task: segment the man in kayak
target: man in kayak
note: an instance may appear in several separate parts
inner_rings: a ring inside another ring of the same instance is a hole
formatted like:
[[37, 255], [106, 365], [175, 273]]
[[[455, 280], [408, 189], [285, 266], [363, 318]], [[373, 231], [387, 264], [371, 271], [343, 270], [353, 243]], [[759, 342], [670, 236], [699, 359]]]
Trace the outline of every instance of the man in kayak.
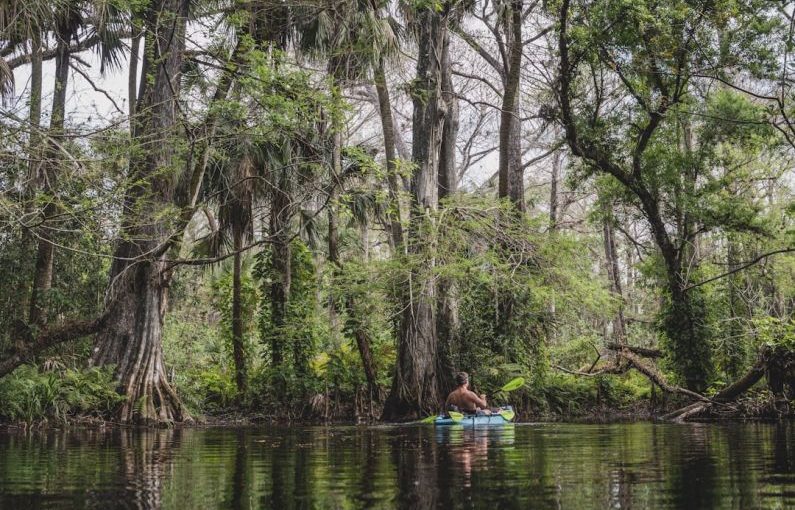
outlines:
[[491, 410], [488, 407], [485, 394], [478, 395], [469, 389], [469, 375], [465, 372], [458, 372], [455, 377], [458, 387], [448, 395], [445, 404], [445, 410], [456, 410], [467, 413], [475, 414], [481, 411], [485, 414], [491, 414]]

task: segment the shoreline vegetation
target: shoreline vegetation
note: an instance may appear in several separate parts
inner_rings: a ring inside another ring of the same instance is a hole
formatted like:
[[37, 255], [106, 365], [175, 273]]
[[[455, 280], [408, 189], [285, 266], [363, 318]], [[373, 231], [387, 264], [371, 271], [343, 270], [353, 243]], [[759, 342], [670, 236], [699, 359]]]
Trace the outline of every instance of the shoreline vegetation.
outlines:
[[461, 369], [492, 403], [512, 402], [520, 420], [643, 419], [670, 421], [792, 418], [795, 389], [795, 147], [794, 12], [770, 0], [599, 0], [355, 1], [35, 0], [0, 5], [0, 394], [0, 423], [153, 426], [249, 421], [398, 423], [416, 421], [438, 411]]

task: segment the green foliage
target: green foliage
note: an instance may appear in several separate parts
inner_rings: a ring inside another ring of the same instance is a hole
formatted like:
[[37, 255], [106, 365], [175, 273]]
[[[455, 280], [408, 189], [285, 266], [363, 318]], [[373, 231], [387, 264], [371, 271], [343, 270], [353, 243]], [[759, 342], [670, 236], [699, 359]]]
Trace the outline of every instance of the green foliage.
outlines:
[[[175, 279], [171, 289], [172, 299], [175, 305], [165, 319], [163, 344], [165, 361], [172, 375], [172, 381], [183, 403], [195, 414], [215, 414], [227, 408], [237, 394], [234, 379], [234, 368], [228, 334], [228, 325], [224, 323], [223, 314], [212, 308], [231, 299], [224, 285], [228, 274], [225, 270], [217, 279], [201, 278], [201, 274], [185, 273]], [[225, 289], [223, 293], [219, 293], [221, 288]]]
[[20, 421], [28, 423], [49, 418], [64, 420], [70, 417], [85, 415], [108, 417], [118, 403], [125, 399], [116, 392], [111, 368], [93, 368], [82, 370], [69, 369], [59, 372], [45, 372], [32, 365], [26, 365], [0, 380], [0, 417], [10, 421]]
[[[542, 234], [542, 219], [516, 215], [509, 205], [497, 208], [476, 198], [457, 197], [445, 205], [441, 213], [439, 246], [434, 250], [437, 265], [433, 270], [448, 281], [456, 290], [459, 320], [458, 342], [451, 346], [454, 366], [472, 373], [490, 374], [486, 387], [496, 389], [502, 386], [506, 375], [497, 376], [496, 368], [505, 365], [523, 366], [526, 372], [520, 373], [533, 385], [542, 384], [547, 368], [547, 345], [557, 322], [572, 317], [582, 317], [612, 308], [609, 296], [602, 287], [591, 280], [580, 277], [587, 264], [573, 239], [565, 235], [547, 236]], [[414, 262], [421, 270], [429, 265], [420, 259]]]
[[[282, 280], [283, 276], [278, 273], [273, 263], [273, 250], [267, 248], [258, 254], [254, 270], [254, 274], [260, 283], [262, 295], [271, 302], [264, 302], [260, 308], [259, 324], [260, 338], [265, 346], [271, 346], [278, 342], [283, 350], [290, 358], [278, 366], [273, 365], [259, 378], [269, 386], [275, 384], [280, 388], [291, 388], [290, 392], [300, 395], [307, 395], [312, 388], [310, 362], [317, 350], [319, 332], [321, 328], [315, 293], [317, 288], [317, 278], [312, 254], [303, 242], [297, 239], [290, 243], [290, 292], [285, 307], [283, 324], [277, 324], [273, 319], [271, 288], [274, 282]], [[280, 399], [287, 395], [273, 395]]]
[[759, 346], [763, 345], [775, 348], [780, 347], [790, 351], [795, 350], [795, 322], [791, 319], [784, 320], [774, 317], [761, 317], [753, 321], [753, 325], [756, 331], [756, 341]]
[[[714, 374], [712, 351], [710, 343], [710, 330], [707, 317], [708, 305], [700, 288], [694, 288], [687, 292], [682, 300], [667, 299], [661, 311], [662, 328], [665, 333], [663, 344], [669, 354], [669, 366], [673, 369], [677, 376], [691, 388], [697, 388], [702, 391], [707, 388], [699, 387], [705, 380], [709, 381]], [[687, 342], [682, 341], [683, 337], [691, 340]]]
[[[249, 260], [245, 259], [241, 273], [241, 320], [243, 329], [244, 347], [247, 352], [256, 352], [256, 343], [254, 338], [256, 333], [256, 314], [259, 301], [258, 288], [251, 271]], [[233, 272], [231, 266], [226, 266], [222, 272], [212, 282], [212, 292], [215, 299], [214, 308], [220, 312], [221, 318], [221, 335], [231, 353], [232, 349], [232, 328]]]

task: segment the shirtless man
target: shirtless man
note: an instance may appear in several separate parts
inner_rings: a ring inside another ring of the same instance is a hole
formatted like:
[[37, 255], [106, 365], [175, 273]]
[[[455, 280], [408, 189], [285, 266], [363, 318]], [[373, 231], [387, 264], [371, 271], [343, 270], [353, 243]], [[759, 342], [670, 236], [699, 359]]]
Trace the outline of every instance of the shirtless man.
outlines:
[[470, 413], [476, 413], [481, 410], [486, 414], [491, 414], [487, 403], [485, 394], [478, 395], [468, 389], [469, 377], [466, 372], [458, 372], [455, 377], [458, 387], [450, 393], [445, 402], [445, 409], [449, 410], [451, 405], [456, 406], [460, 411]]

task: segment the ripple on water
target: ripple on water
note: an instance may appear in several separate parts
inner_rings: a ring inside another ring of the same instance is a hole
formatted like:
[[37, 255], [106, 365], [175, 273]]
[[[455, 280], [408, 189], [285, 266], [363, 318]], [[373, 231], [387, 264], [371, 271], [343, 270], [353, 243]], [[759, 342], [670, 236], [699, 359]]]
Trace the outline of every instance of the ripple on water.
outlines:
[[642, 423], [613, 425], [523, 424], [486, 428], [417, 426], [252, 428], [137, 431], [85, 431], [0, 434], [0, 509], [119, 508], [273, 508], [277, 509], [304, 508], [641, 508], [795, 508], [795, 431], [791, 424], [709, 425], [658, 425]]

